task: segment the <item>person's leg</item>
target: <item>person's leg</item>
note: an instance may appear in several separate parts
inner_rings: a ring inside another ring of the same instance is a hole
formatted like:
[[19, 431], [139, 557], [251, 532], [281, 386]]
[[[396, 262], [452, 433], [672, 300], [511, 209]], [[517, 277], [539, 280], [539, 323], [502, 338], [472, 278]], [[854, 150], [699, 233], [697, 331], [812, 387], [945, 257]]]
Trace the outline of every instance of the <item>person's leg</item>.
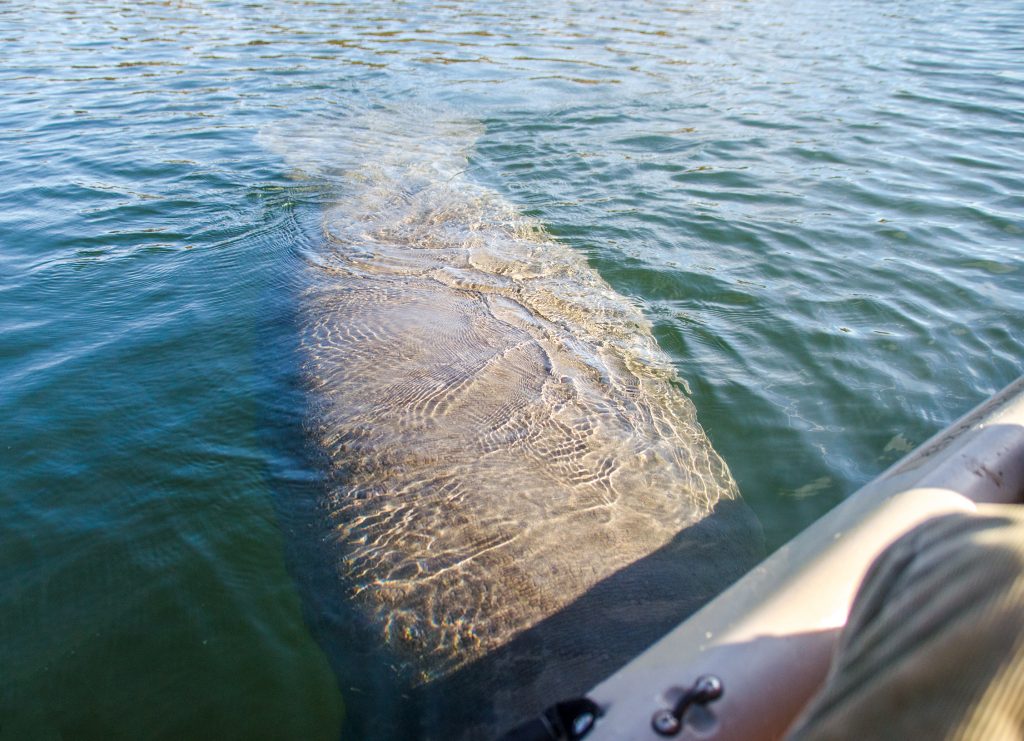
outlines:
[[790, 741], [826, 739], [980, 739], [989, 740], [1024, 738], [1024, 506], [980, 506], [976, 515], [954, 514], [929, 520], [895, 542], [873, 563], [856, 597], [826, 684], [786, 735]]

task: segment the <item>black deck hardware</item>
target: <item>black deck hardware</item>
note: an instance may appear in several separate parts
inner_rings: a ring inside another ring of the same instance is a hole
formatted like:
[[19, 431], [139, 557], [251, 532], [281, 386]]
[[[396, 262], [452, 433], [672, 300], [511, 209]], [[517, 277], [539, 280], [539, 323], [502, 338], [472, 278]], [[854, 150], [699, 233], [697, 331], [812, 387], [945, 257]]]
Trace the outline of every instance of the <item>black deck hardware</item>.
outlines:
[[651, 724], [655, 732], [662, 736], [669, 737], [673, 736], [680, 732], [684, 724], [683, 719], [688, 709], [694, 705], [704, 705], [714, 701], [721, 697], [724, 690], [721, 680], [713, 675], [704, 675], [699, 677], [691, 687], [679, 699], [671, 709], [665, 708], [656, 711], [652, 717]]
[[587, 735], [602, 712], [599, 706], [588, 698], [582, 697], [556, 703], [548, 708], [539, 716], [526, 722], [503, 735], [498, 741], [578, 741]]

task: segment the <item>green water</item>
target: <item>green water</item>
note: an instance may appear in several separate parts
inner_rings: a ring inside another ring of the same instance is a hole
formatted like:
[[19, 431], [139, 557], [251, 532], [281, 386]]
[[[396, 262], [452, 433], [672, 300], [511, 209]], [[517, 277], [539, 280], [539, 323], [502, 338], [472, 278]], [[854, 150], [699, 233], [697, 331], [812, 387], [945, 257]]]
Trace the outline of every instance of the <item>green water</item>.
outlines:
[[[410, 105], [448, 109], [482, 124], [469, 175], [545, 225], [643, 310], [686, 384], [701, 421], [775, 548], [924, 439], [1021, 373], [1024, 297], [1024, 5], [1018, 2], [869, 2], [858, 0], [668, 3], [612, 3], [0, 2], [0, 205], [0, 657], [0, 738], [339, 738], [346, 708], [376, 706], [337, 679], [317, 641], [346, 607], [324, 565], [315, 524], [323, 474], [309, 440], [296, 315], [301, 269], [323, 244], [318, 221], [338, 191], [329, 168], [305, 178], [264, 142], [274, 132], [331, 126], [342, 143], [352, 111]], [[302, 156], [311, 166], [332, 161], [330, 139]]]

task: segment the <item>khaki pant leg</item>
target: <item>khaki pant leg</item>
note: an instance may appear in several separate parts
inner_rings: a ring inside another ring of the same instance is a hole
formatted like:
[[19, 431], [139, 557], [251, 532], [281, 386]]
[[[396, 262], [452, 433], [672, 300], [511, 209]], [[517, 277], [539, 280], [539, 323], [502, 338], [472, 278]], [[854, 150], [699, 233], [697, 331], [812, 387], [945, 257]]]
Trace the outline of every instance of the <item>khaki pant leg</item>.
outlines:
[[854, 601], [849, 621], [842, 635], [828, 680], [789, 732], [790, 741], [826, 739], [975, 739], [979, 740], [1024, 739], [1024, 505], [979, 506], [977, 514], [953, 514], [929, 520], [896, 541], [871, 566]]

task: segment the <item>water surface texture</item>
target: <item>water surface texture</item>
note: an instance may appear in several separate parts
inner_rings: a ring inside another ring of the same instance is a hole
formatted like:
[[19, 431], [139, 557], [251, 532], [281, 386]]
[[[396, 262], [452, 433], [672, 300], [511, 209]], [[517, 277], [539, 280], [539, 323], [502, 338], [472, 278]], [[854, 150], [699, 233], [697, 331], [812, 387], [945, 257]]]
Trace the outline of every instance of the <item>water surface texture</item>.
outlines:
[[[1024, 5], [1017, 2], [863, 2], [858, 0], [626, 3], [1, 2], [0, 211], [0, 507], [0, 738], [347, 737], [344, 718], [389, 718], [402, 694], [387, 684], [389, 654], [374, 654], [361, 642], [357, 600], [337, 585], [338, 549], [325, 536], [332, 468], [315, 431], [325, 406], [310, 387], [310, 307], [323, 300], [309, 276], [353, 266], [331, 262], [332, 247], [351, 239], [350, 156], [356, 118], [368, 111], [427, 112], [392, 138], [461, 157], [453, 187], [480, 196], [536, 235], [511, 240], [575, 266], [642, 331], [632, 336], [690, 407], [775, 548], [916, 444], [1020, 374], [1024, 237]], [[607, 602], [598, 586], [580, 597], [574, 619]], [[471, 128], [452, 138], [434, 129], [440, 113]], [[352, 665], [365, 668], [374, 692], [349, 681]], [[286, 138], [324, 146], [283, 149], [272, 142]], [[413, 709], [430, 725], [430, 704]]]

